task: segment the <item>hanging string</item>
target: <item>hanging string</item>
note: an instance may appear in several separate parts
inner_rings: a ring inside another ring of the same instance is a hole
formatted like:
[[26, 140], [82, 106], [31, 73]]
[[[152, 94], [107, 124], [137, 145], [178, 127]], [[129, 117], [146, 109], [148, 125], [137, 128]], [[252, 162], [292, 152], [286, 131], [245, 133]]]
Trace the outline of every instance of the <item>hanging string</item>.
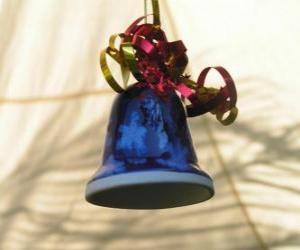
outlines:
[[[153, 17], [153, 24], [157, 26], [160, 26], [160, 11], [159, 4], [158, 0], [151, 0], [152, 5]], [[144, 14], [145, 18], [144, 23], [148, 23], [148, 18], [147, 20], [148, 12], [148, 1], [146, 0], [144, 0]]]
[[152, 8], [154, 17], [153, 24], [156, 26], [160, 26], [161, 22], [160, 24], [160, 16], [159, 1], [157, 0], [152, 0]]
[[147, 23], [147, 14], [148, 16], [147, 7], [147, 0], [144, 0], [144, 14], [145, 18], [144, 23]]

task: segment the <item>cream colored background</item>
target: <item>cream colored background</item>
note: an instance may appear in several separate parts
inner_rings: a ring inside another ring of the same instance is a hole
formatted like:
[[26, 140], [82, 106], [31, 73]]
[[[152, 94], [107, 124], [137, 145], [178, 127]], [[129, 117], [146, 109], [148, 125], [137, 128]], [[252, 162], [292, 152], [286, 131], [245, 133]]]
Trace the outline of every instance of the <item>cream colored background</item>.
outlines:
[[[143, 15], [143, 0], [0, 0], [0, 250], [153, 250], [248, 250], [253, 249], [300, 250], [300, 139], [299, 85], [300, 33], [300, 2], [296, 0], [226, 0], [161, 0], [163, 26], [171, 39], [183, 39], [187, 47], [190, 61], [190, 72], [195, 80], [200, 70], [209, 65], [224, 65], [236, 79], [239, 96], [240, 115], [234, 125], [227, 127], [220, 126], [211, 115], [190, 119], [189, 124], [201, 166], [215, 178], [216, 196], [208, 202], [192, 206], [167, 210], [145, 211], [118, 210], [93, 206], [84, 201], [85, 183], [98, 167], [111, 103], [115, 93], [110, 90], [100, 73], [98, 58], [99, 50], [107, 45], [109, 34], [123, 31], [137, 17]], [[220, 79], [210, 75], [211, 81]]]

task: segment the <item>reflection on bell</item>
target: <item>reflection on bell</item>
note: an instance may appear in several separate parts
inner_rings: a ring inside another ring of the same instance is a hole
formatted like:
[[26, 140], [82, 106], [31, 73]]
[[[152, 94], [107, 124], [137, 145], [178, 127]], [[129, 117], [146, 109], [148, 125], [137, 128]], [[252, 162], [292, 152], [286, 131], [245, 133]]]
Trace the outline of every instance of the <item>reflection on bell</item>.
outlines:
[[153, 89], [145, 88], [135, 84], [117, 97], [114, 103], [111, 115], [106, 138], [102, 166], [87, 184], [86, 191], [86, 200], [96, 205], [118, 208], [137, 209], [156, 209], [176, 207], [198, 203], [213, 197], [214, 192], [212, 179], [206, 173], [199, 169], [189, 130], [187, 126], [186, 117], [182, 103], [176, 93], [172, 92], [165, 96], [160, 96]]

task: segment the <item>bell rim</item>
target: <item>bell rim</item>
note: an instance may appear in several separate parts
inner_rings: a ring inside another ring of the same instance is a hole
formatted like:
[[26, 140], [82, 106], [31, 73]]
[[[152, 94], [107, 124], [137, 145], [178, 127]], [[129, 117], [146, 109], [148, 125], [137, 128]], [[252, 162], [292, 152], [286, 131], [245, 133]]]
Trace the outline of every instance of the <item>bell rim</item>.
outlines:
[[[178, 207], [199, 203], [210, 199], [214, 194], [214, 187], [212, 179], [204, 172], [195, 173], [189, 172], [181, 172], [161, 170], [146, 170], [142, 171], [137, 171], [133, 172], [116, 174], [102, 178], [94, 179], [87, 184], [85, 194], [86, 200], [95, 205], [114, 208], [137, 209], [158, 209]], [[169, 185], [195, 186], [198, 191], [202, 190], [202, 194], [205, 190], [205, 197], [199, 198], [188, 200], [181, 204], [179, 201], [178, 204], [168, 205], [164, 207], [146, 206], [141, 208], [128, 205], [124, 206], [125, 205], [118, 206], [103, 202], [100, 202], [94, 197], [113, 190], [131, 187], [151, 186], [160, 185]]]

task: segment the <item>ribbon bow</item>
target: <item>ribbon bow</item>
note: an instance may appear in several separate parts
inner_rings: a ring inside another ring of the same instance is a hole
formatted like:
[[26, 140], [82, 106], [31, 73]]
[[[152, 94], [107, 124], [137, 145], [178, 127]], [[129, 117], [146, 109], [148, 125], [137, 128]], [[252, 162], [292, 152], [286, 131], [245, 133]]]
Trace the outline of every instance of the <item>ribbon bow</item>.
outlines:
[[[236, 118], [239, 110], [236, 108], [237, 96], [234, 81], [226, 69], [220, 66], [214, 67], [207, 67], [199, 75], [197, 82], [190, 79], [190, 77], [184, 74], [188, 61], [186, 54], [186, 48], [181, 40], [168, 42], [165, 33], [160, 26], [160, 20], [158, 0], [152, 0], [153, 16], [153, 24], [148, 23], [140, 24], [142, 20], [146, 19], [148, 15], [143, 16], [134, 21], [127, 29], [124, 33], [115, 34], [110, 37], [109, 42], [109, 46], [100, 52], [100, 63], [101, 69], [106, 80], [113, 90], [119, 93], [123, 92], [126, 88], [130, 73], [134, 76], [137, 81], [153, 89], [160, 95], [167, 95], [170, 90], [176, 90], [181, 96], [183, 100], [187, 100], [191, 103], [186, 106], [187, 116], [192, 117], [204, 114], [210, 111], [224, 125], [230, 125]], [[211, 69], [215, 69], [223, 78], [225, 85], [219, 89], [204, 86], [205, 80], [207, 75]], [[112, 75], [112, 73], [107, 64], [106, 55], [108, 55], [120, 64], [124, 86], [123, 88]], [[116, 48], [115, 43], [117, 37], [122, 39], [118, 49]], [[223, 117], [229, 112], [226, 118]]]

